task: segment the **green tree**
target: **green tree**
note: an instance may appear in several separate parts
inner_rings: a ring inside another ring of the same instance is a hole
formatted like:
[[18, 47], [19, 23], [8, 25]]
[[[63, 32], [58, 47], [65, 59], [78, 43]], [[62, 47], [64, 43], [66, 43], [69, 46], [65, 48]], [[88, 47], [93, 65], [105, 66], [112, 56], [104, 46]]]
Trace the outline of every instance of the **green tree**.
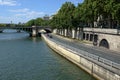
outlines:
[[35, 19], [35, 25], [38, 26], [42, 26], [42, 25], [44, 21], [42, 18], [39, 18]]
[[29, 21], [24, 25], [28, 27], [35, 25], [35, 20], [33, 19]]
[[5, 24], [0, 24], [0, 27], [5, 27], [7, 25]]
[[73, 16], [73, 26], [78, 27], [83, 27], [83, 20], [82, 22], [81, 17], [82, 13], [81, 15], [82, 11], [81, 8], [82, 10], [82, 4], [77, 4], [79, 5], [75, 8]]
[[63, 29], [67, 28], [66, 29], [74, 27], [73, 24], [72, 20], [73, 22], [73, 14], [75, 7], [75, 5], [70, 2], [65, 2], [59, 10], [57, 14], [52, 17], [54, 18], [50, 21], [53, 23], [51, 23], [54, 27], [61, 28], [65, 28]]
[[94, 11], [95, 13], [93, 4], [92, 0], [85, 0], [82, 5], [81, 8], [81, 20], [85, 22], [86, 23], [88, 24], [86, 25], [93, 27], [94, 17], [95, 16], [94, 13]]

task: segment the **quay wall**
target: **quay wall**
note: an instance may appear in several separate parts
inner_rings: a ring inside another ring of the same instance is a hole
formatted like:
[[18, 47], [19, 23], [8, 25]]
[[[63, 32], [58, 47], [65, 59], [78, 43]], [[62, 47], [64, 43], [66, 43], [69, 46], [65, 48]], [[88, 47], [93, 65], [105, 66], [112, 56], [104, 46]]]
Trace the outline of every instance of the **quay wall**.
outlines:
[[98, 41], [99, 45], [100, 43], [103, 39], [106, 39], [107, 40], [109, 45], [109, 49], [112, 50], [119, 52], [120, 52], [120, 36], [119, 35], [115, 35], [103, 34], [98, 34]]
[[120, 51], [120, 30], [116, 29], [111, 29], [97, 28], [84, 28], [82, 29], [78, 28], [77, 30], [73, 29], [70, 31], [65, 30], [67, 29], [55, 29], [54, 28], [53, 33], [65, 36], [66, 38], [66, 36], [74, 39], [83, 40], [90, 41], [88, 42], [93, 43], [94, 46], [104, 47], [111, 50], [115, 51], [119, 53]]
[[[43, 34], [42, 35], [43, 39], [44, 39], [48, 46], [58, 53], [59, 54], [63, 56], [64, 57], [78, 66], [89, 73], [90, 74], [100, 80], [120, 80], [120, 70], [118, 69], [111, 68], [105, 64], [104, 63], [100, 63], [102, 62], [102, 59], [101, 60], [101, 62], [95, 61], [96, 60], [90, 59], [90, 57], [83, 55], [81, 55], [85, 52], [81, 50], [79, 54], [73, 47], [73, 50], [65, 46], [64, 46], [58, 42], [57, 42], [54, 40], [48, 37]], [[95, 56], [94, 57], [95, 59]]]

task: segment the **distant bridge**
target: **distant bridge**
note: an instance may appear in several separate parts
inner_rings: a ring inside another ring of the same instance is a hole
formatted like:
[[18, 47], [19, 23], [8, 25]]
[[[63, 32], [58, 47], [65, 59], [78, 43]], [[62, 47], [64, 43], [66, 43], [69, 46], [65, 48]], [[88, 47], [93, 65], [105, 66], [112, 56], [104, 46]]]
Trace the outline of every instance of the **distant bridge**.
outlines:
[[18, 31], [16, 32], [24, 31], [30, 34], [30, 36], [31, 36], [35, 37], [40, 35], [41, 34], [41, 30], [47, 31], [45, 32], [47, 33], [51, 33], [52, 31], [50, 27], [44, 27], [38, 26], [40, 27], [36, 26], [31, 26], [33, 27], [0, 27], [0, 32], [3, 32], [4, 29], [16, 29]]

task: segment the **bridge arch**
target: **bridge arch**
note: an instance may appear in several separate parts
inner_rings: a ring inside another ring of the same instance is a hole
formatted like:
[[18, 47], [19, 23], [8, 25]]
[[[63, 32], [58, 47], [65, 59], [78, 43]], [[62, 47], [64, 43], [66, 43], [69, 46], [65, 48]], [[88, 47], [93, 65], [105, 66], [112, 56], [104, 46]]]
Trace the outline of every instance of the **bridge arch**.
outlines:
[[51, 33], [53, 31], [51, 29], [45, 28], [44, 31], [45, 29], [46, 33]]
[[104, 47], [109, 49], [110, 47], [108, 41], [106, 39], [102, 39], [99, 44], [100, 47]]
[[31, 37], [36, 37], [41, 35], [40, 30], [43, 29], [47, 32], [45, 33], [51, 33], [52, 31], [53, 30], [49, 27], [35, 26], [31, 26], [33, 27], [0, 27], [0, 32], [1, 32], [5, 29], [14, 29], [18, 31], [16, 32], [24, 31], [30, 34]]

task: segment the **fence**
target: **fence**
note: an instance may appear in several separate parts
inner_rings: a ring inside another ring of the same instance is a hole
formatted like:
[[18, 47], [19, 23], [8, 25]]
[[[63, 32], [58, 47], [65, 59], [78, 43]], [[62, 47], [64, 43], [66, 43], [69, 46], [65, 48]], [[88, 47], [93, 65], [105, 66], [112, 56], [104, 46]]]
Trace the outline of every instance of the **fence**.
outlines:
[[110, 60], [104, 58], [90, 53], [79, 49], [75, 48], [71, 46], [69, 46], [69, 45], [64, 43], [64, 44], [61, 42], [55, 40], [51, 38], [49, 38], [49, 39], [57, 44], [58, 44], [64, 48], [72, 52], [73, 53], [74, 53], [87, 59], [105, 68], [105, 69], [109, 69], [108, 70], [117, 74], [120, 75], [120, 64], [114, 62]]

